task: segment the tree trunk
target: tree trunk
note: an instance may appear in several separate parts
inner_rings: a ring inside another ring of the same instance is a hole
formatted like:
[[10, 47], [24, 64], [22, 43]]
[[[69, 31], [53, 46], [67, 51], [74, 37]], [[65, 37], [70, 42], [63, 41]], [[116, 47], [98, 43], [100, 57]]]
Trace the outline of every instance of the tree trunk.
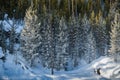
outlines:
[[74, 0], [72, 0], [72, 16], [74, 16]]
[[51, 8], [50, 4], [51, 0], [49, 0], [49, 13]]
[[68, 0], [68, 3], [69, 15], [71, 14], [70, 9], [70, 0]]
[[77, 17], [78, 16], [77, 11], [77, 0], [75, 0], [75, 16]]

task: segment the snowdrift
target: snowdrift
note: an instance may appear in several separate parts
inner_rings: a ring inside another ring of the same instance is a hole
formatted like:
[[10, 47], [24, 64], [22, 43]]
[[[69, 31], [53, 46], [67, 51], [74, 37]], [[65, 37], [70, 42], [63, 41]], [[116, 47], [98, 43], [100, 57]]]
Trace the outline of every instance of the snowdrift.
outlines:
[[94, 61], [90, 64], [90, 68], [92, 69], [96, 69], [101, 68], [100, 73], [101, 73], [100, 76], [110, 79], [115, 80], [120, 80], [120, 63], [117, 63], [113, 61], [115, 60], [111, 57], [107, 57], [103, 56], [104, 57], [101, 57], [98, 59]]
[[[50, 73], [49, 71], [42, 68], [41, 69], [39, 68], [29, 68], [31, 67], [27, 66], [27, 62], [26, 64], [24, 60], [19, 54], [19, 56], [16, 64], [16, 59], [15, 55], [12, 55], [8, 54], [9, 52], [7, 54], [6, 62], [4, 63], [1, 59], [0, 62], [0, 80], [13, 80], [17, 79], [21, 80], [25, 79], [30, 80], [111, 80], [109, 79], [114, 80], [120, 80], [120, 65], [119, 63], [115, 63], [113, 59], [110, 57], [103, 56], [98, 59], [94, 60], [92, 63], [84, 65], [85, 66], [80, 66], [79, 69], [73, 70], [74, 71], [70, 71], [64, 72], [66, 71], [55, 72], [55, 75], [51, 75], [48, 73]], [[100, 75], [99, 75], [94, 71], [98, 69], [99, 68], [101, 68], [100, 73]], [[0, 49], [0, 55], [4, 55], [3, 54]]]

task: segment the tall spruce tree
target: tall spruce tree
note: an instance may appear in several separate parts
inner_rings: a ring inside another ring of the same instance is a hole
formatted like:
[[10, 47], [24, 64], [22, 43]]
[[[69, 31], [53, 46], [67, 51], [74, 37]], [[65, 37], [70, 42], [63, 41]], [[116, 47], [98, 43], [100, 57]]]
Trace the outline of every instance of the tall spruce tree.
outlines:
[[57, 45], [56, 43], [57, 50], [56, 48], [57, 52], [56, 50], [57, 54], [57, 60], [58, 66], [58, 70], [62, 69], [67, 70], [67, 65], [68, 61], [67, 61], [69, 56], [68, 52], [67, 48], [68, 50], [68, 30], [67, 32], [68, 26], [67, 28], [66, 22], [64, 18], [63, 16], [59, 21], [59, 28], [58, 26], [59, 30], [57, 41]]
[[87, 38], [87, 56], [86, 56], [88, 61], [87, 62], [89, 63], [96, 59], [96, 54], [97, 56], [96, 51], [97, 53], [96, 42], [92, 31], [91, 29], [88, 33]]
[[90, 55], [88, 51], [88, 47], [87, 49], [88, 45], [88, 38], [87, 40], [88, 36], [88, 35], [90, 31], [90, 25], [89, 20], [88, 20], [86, 15], [85, 14], [82, 20], [82, 25], [81, 25], [83, 30], [82, 37], [81, 35], [82, 41], [82, 46], [83, 52], [83, 56], [87, 63], [88, 61], [89, 63], [89, 55]]
[[39, 24], [37, 22], [38, 19], [36, 13], [37, 15], [37, 11], [35, 10], [33, 10], [33, 6], [31, 5], [27, 11], [26, 13], [25, 20], [25, 26], [23, 30], [22, 29], [21, 38], [21, 49], [23, 56], [28, 61], [30, 66], [33, 66], [33, 62], [35, 58], [38, 53], [37, 54], [36, 49], [38, 45], [38, 39], [36, 38], [41, 38], [39, 34], [38, 35]]
[[111, 36], [111, 46], [110, 51], [111, 55], [115, 58], [113, 59], [118, 62], [119, 60], [120, 62], [120, 37], [119, 39], [120, 35], [119, 32], [120, 34], [120, 15], [117, 11], [114, 16], [114, 20], [111, 25], [111, 31], [112, 29]]
[[106, 23], [105, 19], [101, 16], [98, 21], [99, 22], [94, 24], [91, 26], [95, 26], [91, 29], [93, 29], [93, 34], [95, 38], [95, 40], [97, 44], [96, 43], [97, 53], [97, 57], [96, 55], [97, 58], [101, 56], [105, 55], [106, 51], [105, 53], [107, 46], [107, 41], [108, 37], [106, 27]]
[[68, 30], [70, 30], [67, 32], [69, 32], [68, 36], [69, 42], [69, 53], [71, 61], [71, 67], [72, 69], [74, 67], [74, 63], [75, 59], [74, 61], [76, 54], [76, 46], [75, 48], [76, 43], [76, 39], [77, 37], [76, 32], [77, 32], [75, 27], [73, 26], [75, 26], [75, 22], [76, 20], [74, 16], [70, 18]]

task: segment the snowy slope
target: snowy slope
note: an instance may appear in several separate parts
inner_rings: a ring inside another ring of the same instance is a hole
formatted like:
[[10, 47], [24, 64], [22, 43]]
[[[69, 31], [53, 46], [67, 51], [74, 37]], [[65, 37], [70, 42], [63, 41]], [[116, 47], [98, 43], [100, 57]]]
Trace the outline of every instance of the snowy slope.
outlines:
[[[21, 80], [25, 79], [30, 80], [111, 80], [109, 79], [116, 80], [120, 80], [120, 65], [119, 63], [115, 63], [112, 58], [103, 56], [98, 59], [93, 61], [91, 64], [87, 64], [81, 67], [81, 66], [77, 69], [72, 71], [64, 72], [66, 71], [55, 72], [55, 75], [50, 75], [50, 71], [49, 70], [45, 70], [45, 69], [41, 67], [37, 68], [38, 67], [34, 68], [30, 68], [25, 61], [21, 56], [22, 55], [17, 55], [19, 56], [17, 60], [16, 60], [16, 56], [15, 55], [11, 55], [7, 53], [7, 59], [5, 63], [3, 63], [0, 59], [0, 80]], [[101, 75], [99, 75], [96, 73], [95, 72], [96, 69], [100, 68], [101, 68]], [[17, 61], [17, 65], [15, 62]], [[1, 55], [1, 50], [0, 53]]]
[[102, 57], [98, 59], [92, 62], [94, 63], [91, 63], [91, 68], [95, 68], [93, 69], [97, 68], [101, 68], [101, 75], [102, 77], [111, 78], [119, 78], [120, 80], [120, 63], [115, 63], [113, 59], [114, 58], [108, 57]]

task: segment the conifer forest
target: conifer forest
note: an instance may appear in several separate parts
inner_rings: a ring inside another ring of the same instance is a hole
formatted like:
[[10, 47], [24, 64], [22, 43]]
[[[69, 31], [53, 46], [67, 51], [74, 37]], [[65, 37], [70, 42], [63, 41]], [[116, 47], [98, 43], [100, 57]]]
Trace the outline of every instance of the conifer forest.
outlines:
[[0, 0], [0, 80], [120, 80], [120, 0]]

